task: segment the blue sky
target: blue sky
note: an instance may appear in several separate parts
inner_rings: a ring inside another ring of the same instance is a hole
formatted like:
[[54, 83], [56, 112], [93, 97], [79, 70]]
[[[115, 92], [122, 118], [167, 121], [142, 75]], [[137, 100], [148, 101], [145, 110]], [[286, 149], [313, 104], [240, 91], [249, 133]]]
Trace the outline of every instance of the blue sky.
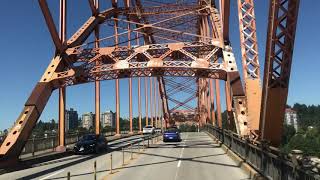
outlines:
[[[39, 7], [37, 0], [26, 0], [22, 1], [12, 0], [2, 0], [0, 8], [0, 50], [1, 54], [0, 61], [1, 62], [0, 71], [1, 82], [0, 89], [0, 129], [10, 127], [14, 122], [20, 113], [24, 104], [35, 85], [42, 75], [50, 61], [54, 52], [54, 48]], [[320, 41], [320, 25], [319, 21], [320, 15], [320, 1], [308, 0], [302, 0], [300, 6], [300, 10], [290, 84], [288, 104], [292, 104], [296, 102], [310, 104], [319, 104], [320, 98], [319, 91], [320, 87], [318, 78], [320, 74], [318, 69], [320, 65], [318, 49], [318, 45]], [[69, 87], [67, 91], [67, 108], [72, 107], [79, 111], [79, 113], [94, 111], [94, 84], [91, 84]], [[260, 59], [260, 63], [263, 67], [267, 26], [268, 4], [268, 0], [259, 1], [255, 0]], [[90, 14], [90, 9], [86, 1], [69, 1], [70, 10], [68, 16], [69, 30], [69, 36], [77, 30]], [[231, 20], [230, 24], [231, 34], [231, 41], [238, 64], [241, 68], [240, 59], [239, 36], [236, 1], [234, 0], [231, 5]], [[114, 102], [114, 81], [103, 81], [101, 91], [102, 93], [101, 110], [115, 109]], [[57, 118], [58, 113], [57, 96], [57, 92], [54, 92], [49, 101], [40, 119], [44, 120], [48, 120], [52, 118]], [[128, 116], [128, 93], [127, 88], [128, 80], [124, 79], [121, 82], [121, 112], [122, 116]], [[53, 11], [53, 15], [57, 18], [58, 1], [49, 0], [49, 4]], [[133, 89], [133, 94], [137, 94], [136, 83], [134, 83]], [[137, 106], [133, 107], [134, 114], [137, 114]], [[135, 97], [132, 103], [137, 104], [137, 100]], [[105, 3], [102, 8], [107, 7]]]

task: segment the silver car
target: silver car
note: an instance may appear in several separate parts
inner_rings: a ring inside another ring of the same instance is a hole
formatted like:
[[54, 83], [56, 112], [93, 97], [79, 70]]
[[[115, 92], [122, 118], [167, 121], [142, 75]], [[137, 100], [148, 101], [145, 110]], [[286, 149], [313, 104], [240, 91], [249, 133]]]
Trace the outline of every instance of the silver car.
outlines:
[[153, 126], [149, 125], [147, 127], [146, 125], [143, 129], [143, 134], [154, 134], [155, 132], [155, 128]]

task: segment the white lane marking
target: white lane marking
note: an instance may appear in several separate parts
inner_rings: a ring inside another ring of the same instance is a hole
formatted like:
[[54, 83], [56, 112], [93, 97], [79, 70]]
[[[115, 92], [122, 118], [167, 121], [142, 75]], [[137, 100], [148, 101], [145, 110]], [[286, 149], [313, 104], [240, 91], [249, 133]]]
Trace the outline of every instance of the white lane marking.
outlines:
[[[184, 146], [185, 146], [185, 142], [188, 135], [185, 137], [185, 140], [183, 142], [183, 147], [180, 154], [179, 158], [181, 159], [182, 158], [185, 147]], [[178, 169], [181, 165], [181, 162], [183, 161], [179, 160], [177, 165]]]
[[179, 168], [181, 164], [181, 160], [180, 159], [177, 165], [178, 169]]
[[56, 175], [61, 173], [65, 170], [61, 170], [59, 171], [58, 171], [54, 173], [40, 179], [38, 180], [44, 180]]

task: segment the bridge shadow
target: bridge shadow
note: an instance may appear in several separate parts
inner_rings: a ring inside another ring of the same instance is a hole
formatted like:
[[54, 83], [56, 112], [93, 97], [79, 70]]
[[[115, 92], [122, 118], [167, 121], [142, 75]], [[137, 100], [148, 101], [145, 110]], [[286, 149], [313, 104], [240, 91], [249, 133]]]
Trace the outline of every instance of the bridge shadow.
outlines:
[[[224, 163], [217, 162], [213, 162], [202, 160], [199, 159], [203, 158], [207, 158], [221, 156], [226, 155], [226, 152], [221, 153], [213, 154], [198, 156], [181, 158], [179, 157], [164, 155], [155, 153], [139, 152], [134, 152], [132, 153], [147, 156], [151, 156], [164, 158], [169, 159], [163, 161], [151, 163], [146, 163], [135, 165], [128, 165], [112, 169], [115, 172], [122, 170], [137, 168], [141, 168], [142, 167], [158, 165], [162, 164], [166, 164], [181, 161], [179, 160], [184, 161], [198, 163], [210, 165], [222, 166], [234, 168], [240, 168], [241, 164], [241, 163], [235, 164], [237, 165]], [[198, 148], [196, 147], [191, 147], [195, 144], [190, 145], [190, 147], [182, 146], [181, 147], [182, 144], [175, 143], [169, 144], [160, 144], [159, 147], [166, 148], [172, 148], [173, 144], [176, 148], [182, 148], [180, 147], [189, 148]], [[71, 177], [78, 177], [91, 175], [93, 176], [94, 171], [78, 174], [71, 174]], [[110, 173], [110, 169], [105, 169], [97, 171], [97, 173]], [[61, 177], [51, 178], [53, 180], [57, 179], [66, 178], [66, 176], [59, 176]], [[132, 151], [127, 150], [123, 151], [130, 154], [131, 152]], [[221, 146], [215, 146], [215, 148], [219, 148]], [[203, 143], [194, 143], [197, 144], [205, 144]], [[205, 147], [210, 149], [213, 147]], [[176, 146], [181, 146], [179, 147]]]
[[[147, 156], [152, 156], [164, 158], [168, 159], [160, 162], [146, 163], [134, 165], [129, 165], [116, 168], [112, 169], [116, 172], [117, 171], [128, 169], [137, 168], [162, 164], [166, 164], [179, 161], [184, 161], [204, 164], [211, 165], [226, 166], [224, 167], [239, 168], [241, 165], [241, 163], [235, 165], [233, 164], [205, 161], [207, 160], [200, 160], [200, 158], [208, 158], [216, 156], [222, 156], [227, 153], [211, 154], [207, 155], [190, 157], [182, 158], [168, 155], [164, 155], [155, 153], [137, 152], [133, 152], [133, 153], [142, 155]], [[21, 179], [32, 179], [40, 177], [69, 167], [104, 155], [107, 153], [114, 151], [118, 151], [122, 148], [114, 147], [115, 148], [103, 154], [95, 155], [89, 155], [86, 157], [81, 156], [71, 157], [43, 163], [38, 166], [42, 166], [57, 163], [70, 160], [76, 160], [71, 162], [55, 167], [30, 175], [20, 178]], [[198, 141], [200, 140], [192, 140], [189, 136], [185, 144], [181, 143], [172, 143], [158, 144], [154, 144], [149, 148], [205, 148], [209, 149], [216, 148], [220, 148], [220, 145], [216, 144], [211, 140], [205, 141], [207, 140]], [[71, 177], [76, 177], [87, 176], [91, 174], [93, 176], [94, 172], [89, 170], [89, 172], [78, 174], [74, 174], [73, 175], [71, 171]], [[103, 169], [96, 172], [98, 173], [106, 173], [111, 171], [108, 169]], [[62, 176], [50, 179], [58, 179], [65, 178], [68, 176], [64, 175]], [[130, 153], [128, 152], [132, 152], [128, 150], [124, 152]]]
[[[174, 162], [178, 162], [179, 160], [186, 161], [194, 162], [199, 163], [204, 163], [214, 165], [226, 166], [228, 167], [239, 168], [241, 164], [237, 165], [233, 165], [222, 163], [213, 162], [197, 160], [196, 159], [200, 158], [204, 158], [218, 156], [224, 155], [227, 153], [216, 154], [201, 156], [197, 156], [189, 158], [182, 158], [170, 156], [161, 155], [157, 154], [147, 153], [136, 153], [150, 156], [154, 156], [168, 158], [172, 159], [173, 160], [169, 160], [151, 163], [146, 163], [137, 165], [127, 166], [123, 166], [118, 168], [114, 168], [113, 171], [118, 171], [128, 169], [137, 168], [141, 167], [157, 165], [161, 164], [165, 164]], [[71, 174], [70, 178], [71, 177], [80, 177], [82, 176], [93, 175], [93, 173], [95, 172], [91, 171], [90, 172], [78, 174]], [[103, 173], [110, 172], [110, 170], [109, 169], [105, 169], [103, 170], [97, 171], [97, 173]], [[51, 180], [66, 178], [66, 176], [59, 176], [61, 177], [51, 178]], [[125, 151], [129, 153], [131, 151]]]

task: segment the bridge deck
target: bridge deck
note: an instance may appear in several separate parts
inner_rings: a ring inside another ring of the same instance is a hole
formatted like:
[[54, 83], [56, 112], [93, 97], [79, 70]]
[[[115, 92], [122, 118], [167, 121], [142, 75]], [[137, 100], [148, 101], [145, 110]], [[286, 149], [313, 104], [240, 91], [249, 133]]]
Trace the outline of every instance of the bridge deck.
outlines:
[[[122, 166], [122, 151], [116, 151], [112, 152], [113, 156], [113, 163], [114, 173], [110, 176], [110, 153], [98, 156], [87, 155], [83, 156], [79, 155], [75, 155], [40, 164], [34, 167], [1, 175], [0, 179], [45, 179], [66, 179], [67, 172], [71, 172], [71, 179], [93, 179], [93, 162], [97, 160], [97, 179], [110, 179], [114, 180], [127, 179], [136, 180], [147, 179], [154, 180], [167, 179], [174, 180], [178, 179], [189, 180], [199, 179], [203, 180], [210, 179], [249, 179], [249, 174], [240, 169], [237, 163], [232, 160], [206, 133], [182, 133], [183, 142], [177, 143], [164, 143], [160, 141], [156, 144], [150, 145], [150, 148], [145, 151], [134, 149], [134, 159], [130, 160], [130, 152], [125, 152], [125, 166]], [[111, 147], [113, 148], [122, 146], [130, 140], [134, 141], [134, 137], [121, 140], [124, 143], [117, 143]]]
[[118, 171], [120, 172], [113, 175], [112, 180], [120, 180], [125, 179], [138, 180], [145, 179], [160, 180], [164, 179], [171, 180], [193, 180], [197, 179], [205, 180], [214, 179], [218, 180], [222, 179], [226, 180], [231, 179], [237, 180], [242, 179], [249, 179], [249, 175], [239, 168], [238, 164], [231, 159], [206, 133], [182, 133], [183, 142], [179, 143], [160, 143], [155, 145], [147, 151], [142, 153], [137, 159], [123, 168]]

